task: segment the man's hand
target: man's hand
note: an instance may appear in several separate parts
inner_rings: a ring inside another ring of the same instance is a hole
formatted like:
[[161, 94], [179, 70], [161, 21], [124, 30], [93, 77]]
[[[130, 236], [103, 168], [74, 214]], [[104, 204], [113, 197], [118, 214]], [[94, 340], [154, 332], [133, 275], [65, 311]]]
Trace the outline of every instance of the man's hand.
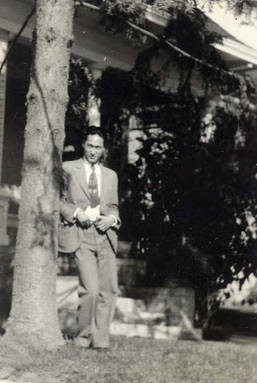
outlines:
[[100, 216], [98, 220], [94, 223], [97, 229], [101, 231], [102, 232], [106, 232], [115, 222], [114, 218], [111, 216]]
[[87, 222], [88, 224], [89, 219], [87, 215], [86, 216], [85, 212], [80, 208], [79, 207], [76, 213], [76, 218], [78, 222], [82, 225], [86, 224]]
[[89, 218], [91, 222], [94, 222], [98, 220], [100, 216], [100, 205], [97, 206], [93, 208], [89, 207], [88, 206], [86, 210], [85, 211], [86, 216], [87, 214], [88, 220]]

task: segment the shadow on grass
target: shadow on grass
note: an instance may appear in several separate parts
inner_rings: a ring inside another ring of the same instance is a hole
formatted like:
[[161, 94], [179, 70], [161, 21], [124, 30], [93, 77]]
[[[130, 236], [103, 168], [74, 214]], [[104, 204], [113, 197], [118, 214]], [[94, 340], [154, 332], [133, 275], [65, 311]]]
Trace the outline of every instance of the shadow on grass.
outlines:
[[250, 311], [240, 310], [240, 306], [238, 309], [227, 309], [229, 308], [220, 309], [213, 314], [206, 322], [203, 327], [202, 332], [203, 339], [208, 340], [218, 340], [216, 341], [228, 340], [234, 336], [245, 336], [255, 338], [257, 342], [257, 313]]

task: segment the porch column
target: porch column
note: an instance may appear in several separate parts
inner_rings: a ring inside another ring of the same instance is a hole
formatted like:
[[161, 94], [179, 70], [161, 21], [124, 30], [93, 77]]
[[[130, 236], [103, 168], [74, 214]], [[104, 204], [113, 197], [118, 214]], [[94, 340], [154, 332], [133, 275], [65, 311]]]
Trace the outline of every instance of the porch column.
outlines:
[[100, 127], [101, 123], [101, 114], [100, 110], [101, 104], [101, 99], [95, 94], [95, 90], [96, 84], [101, 78], [104, 68], [99, 65], [95, 64], [89, 66], [91, 75], [92, 75], [92, 85], [90, 91], [89, 89], [88, 102], [88, 125], [90, 126], [94, 125], [95, 126]]
[[[0, 76], [0, 184], [2, 180], [2, 169], [3, 147], [4, 130], [5, 114], [6, 87], [7, 75], [6, 64], [2, 70]], [[9, 197], [1, 187], [0, 192], [0, 248], [9, 244], [9, 238], [7, 234], [7, 221], [8, 217]], [[8, 46], [8, 33], [0, 29], [0, 66], [4, 59], [7, 52]]]
[[[7, 72], [6, 67], [6, 63], [2, 70], [0, 76], [0, 184], [2, 180], [2, 167], [3, 147], [4, 130], [5, 112], [6, 89]], [[0, 65], [1, 65], [4, 59], [7, 52], [8, 46], [8, 32], [6, 32], [2, 30], [0, 30]]]
[[143, 130], [138, 127], [138, 124], [140, 127], [140, 123], [135, 115], [131, 115], [129, 119], [128, 136], [128, 163], [130, 164], [134, 164], [138, 160], [139, 156], [136, 151], [141, 148], [142, 144], [139, 139], [141, 139], [145, 136]]

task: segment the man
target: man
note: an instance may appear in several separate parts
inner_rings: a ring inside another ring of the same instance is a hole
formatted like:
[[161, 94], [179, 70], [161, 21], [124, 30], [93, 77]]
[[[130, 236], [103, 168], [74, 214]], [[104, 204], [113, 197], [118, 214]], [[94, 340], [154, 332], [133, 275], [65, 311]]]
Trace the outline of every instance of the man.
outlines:
[[118, 181], [116, 173], [110, 169], [102, 166], [101, 161], [105, 150], [102, 130], [97, 127], [90, 127], [86, 133], [82, 143], [84, 151], [84, 158], [64, 163], [64, 172], [66, 183], [65, 191], [61, 200], [60, 209], [61, 218], [59, 234], [59, 250], [63, 252], [75, 252], [75, 258], [79, 274], [79, 297], [80, 301], [78, 315], [78, 335], [75, 339], [75, 343], [83, 347], [109, 348], [109, 330], [114, 310], [115, 298], [118, 291], [116, 260], [115, 256], [117, 249], [117, 231], [120, 225], [118, 206]]

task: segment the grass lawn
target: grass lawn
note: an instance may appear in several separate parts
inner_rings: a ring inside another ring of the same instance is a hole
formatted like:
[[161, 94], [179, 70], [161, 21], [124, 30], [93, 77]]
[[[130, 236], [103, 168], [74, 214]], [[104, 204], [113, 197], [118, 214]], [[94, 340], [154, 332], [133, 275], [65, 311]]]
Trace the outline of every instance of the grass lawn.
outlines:
[[146, 383], [184, 383], [188, 382], [213, 383], [257, 383], [257, 345], [249, 345], [245, 344], [240, 346], [236, 344], [223, 342], [201, 342], [181, 340], [177, 341], [162, 341], [138, 338], [113, 337], [111, 351], [103, 352], [95, 350], [86, 350], [70, 344], [55, 352], [38, 353], [34, 351], [27, 354], [21, 353], [14, 358], [0, 343], [0, 379], [7, 379], [11, 381], [32, 383], [36, 382], [53, 383], [90, 383], [127, 383], [131, 382]]

